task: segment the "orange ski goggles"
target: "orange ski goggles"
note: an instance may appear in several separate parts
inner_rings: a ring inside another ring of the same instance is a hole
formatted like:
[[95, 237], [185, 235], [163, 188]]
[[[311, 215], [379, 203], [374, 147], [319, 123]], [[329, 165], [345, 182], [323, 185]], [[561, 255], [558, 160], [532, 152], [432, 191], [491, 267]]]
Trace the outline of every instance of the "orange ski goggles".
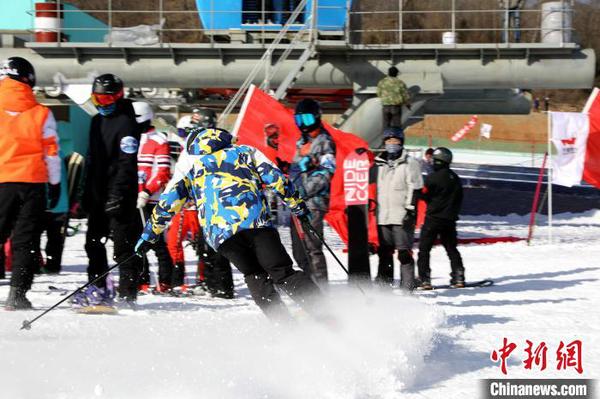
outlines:
[[122, 90], [117, 93], [108, 94], [92, 93], [91, 97], [92, 101], [95, 106], [105, 106], [112, 105], [124, 96], [124, 91]]

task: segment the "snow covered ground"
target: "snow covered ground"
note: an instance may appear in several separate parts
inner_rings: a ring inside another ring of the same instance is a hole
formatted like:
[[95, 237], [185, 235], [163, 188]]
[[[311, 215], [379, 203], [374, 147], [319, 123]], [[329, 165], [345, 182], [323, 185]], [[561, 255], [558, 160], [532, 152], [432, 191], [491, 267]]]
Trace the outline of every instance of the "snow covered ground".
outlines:
[[[77, 316], [65, 305], [36, 322], [31, 331], [18, 331], [24, 318], [31, 319], [37, 312], [0, 312], [0, 398], [400, 398], [478, 398], [479, 378], [504, 378], [498, 365], [489, 360], [492, 350], [501, 348], [503, 337], [518, 345], [507, 362], [509, 378], [597, 378], [600, 371], [600, 244], [600, 212], [575, 215], [560, 215], [555, 218], [554, 244], [547, 244], [545, 226], [536, 229], [536, 239], [530, 247], [524, 242], [460, 247], [469, 280], [492, 278], [497, 284], [490, 288], [420, 292], [410, 298], [398, 292], [367, 291], [366, 299], [355, 287], [348, 286], [343, 272], [328, 255], [332, 286], [329, 291], [331, 311], [338, 315], [340, 328], [335, 331], [312, 322], [298, 312], [299, 323], [294, 328], [270, 325], [252, 302], [239, 273], [235, 274], [237, 299], [231, 300], [204, 298], [185, 299], [150, 296], [140, 298], [138, 312], [124, 311], [115, 316]], [[64, 271], [60, 276], [37, 276], [30, 298], [38, 309], [44, 309], [63, 297], [48, 290], [49, 285], [70, 289], [85, 282], [84, 232], [67, 240]], [[527, 216], [466, 218], [459, 223], [460, 236], [527, 235]], [[583, 342], [583, 375], [571, 369], [556, 371], [556, 350], [561, 339], [566, 345], [577, 338]], [[524, 369], [525, 339], [537, 345], [543, 341], [548, 345], [547, 367], [544, 371]], [[442, 247], [432, 251], [433, 283], [447, 283], [449, 267]], [[345, 262], [341, 243], [328, 231], [327, 239]], [[1, 285], [0, 300], [5, 299], [9, 287]], [[288, 232], [282, 228], [282, 237], [289, 248]], [[193, 277], [193, 262], [189, 262], [188, 276]]]

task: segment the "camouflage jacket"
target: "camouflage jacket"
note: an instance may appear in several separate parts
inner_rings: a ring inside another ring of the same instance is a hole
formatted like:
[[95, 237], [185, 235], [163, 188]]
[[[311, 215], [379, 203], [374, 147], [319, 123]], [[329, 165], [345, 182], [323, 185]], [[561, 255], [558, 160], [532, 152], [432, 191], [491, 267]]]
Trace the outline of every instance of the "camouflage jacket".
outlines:
[[402, 105], [410, 103], [410, 96], [406, 84], [400, 79], [396, 77], [389, 77], [389, 76], [382, 79], [377, 86], [377, 96], [381, 99], [382, 105]]
[[179, 163], [175, 174], [167, 186], [144, 229], [142, 236], [146, 241], [155, 242], [167, 226], [171, 218], [180, 211], [189, 198], [194, 202], [198, 210], [198, 218], [207, 241], [212, 248], [217, 250], [220, 245], [239, 231], [272, 226], [269, 207], [263, 191], [263, 186], [277, 194], [291, 209], [298, 216], [306, 212], [306, 205], [292, 184], [279, 169], [255, 148], [244, 145], [235, 145], [231, 143], [232, 137], [228, 132], [218, 129], [208, 129], [193, 139], [188, 152], [182, 154], [183, 160]]

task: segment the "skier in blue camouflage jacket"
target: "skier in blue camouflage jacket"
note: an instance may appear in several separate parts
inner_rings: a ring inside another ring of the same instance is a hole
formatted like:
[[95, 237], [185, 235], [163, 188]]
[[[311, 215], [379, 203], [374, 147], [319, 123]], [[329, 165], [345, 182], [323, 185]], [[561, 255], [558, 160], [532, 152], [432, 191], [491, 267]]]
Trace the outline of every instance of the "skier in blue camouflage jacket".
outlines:
[[[336, 168], [336, 149], [334, 141], [329, 133], [321, 124], [321, 109], [318, 103], [312, 99], [304, 99], [297, 104], [295, 111], [295, 121], [302, 134], [296, 145], [296, 153], [290, 168], [290, 177], [300, 192], [301, 197], [306, 201], [311, 215], [310, 222], [313, 228], [323, 237], [323, 219], [329, 208], [331, 180]], [[293, 255], [300, 268], [312, 275], [317, 282], [326, 282], [328, 277], [327, 266], [320, 239], [310, 232], [303, 231], [298, 223], [292, 223], [291, 229], [292, 237]]]
[[136, 247], [136, 253], [141, 254], [147, 251], [165, 229], [170, 220], [184, 205], [189, 199], [195, 202], [198, 212], [198, 218], [208, 244], [235, 265], [243, 274], [253, 299], [268, 317], [279, 319], [289, 317], [286, 308], [274, 287], [276, 283], [310, 313], [315, 309], [314, 302], [321, 292], [304, 272], [292, 270], [292, 262], [281, 242], [277, 230], [272, 226], [269, 207], [262, 189], [263, 185], [277, 194], [300, 220], [307, 224], [309, 211], [292, 184], [281, 171], [258, 150], [249, 146], [232, 144], [232, 137], [227, 131], [216, 128], [194, 128], [188, 137], [186, 145], [187, 154], [182, 154], [184, 158], [159, 200]]

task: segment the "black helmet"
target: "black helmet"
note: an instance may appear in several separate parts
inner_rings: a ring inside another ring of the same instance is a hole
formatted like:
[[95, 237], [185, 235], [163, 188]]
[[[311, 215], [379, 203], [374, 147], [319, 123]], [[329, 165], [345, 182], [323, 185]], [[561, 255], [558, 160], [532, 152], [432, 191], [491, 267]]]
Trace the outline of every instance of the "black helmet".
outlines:
[[297, 126], [303, 133], [307, 133], [313, 131], [321, 125], [321, 119], [322, 111], [318, 102], [310, 98], [306, 98], [297, 103], [295, 110], [295, 121]]
[[104, 74], [96, 77], [93, 83], [92, 92], [95, 94], [116, 94], [120, 93], [123, 89], [123, 84], [122, 80], [118, 77], [114, 75], [109, 73], [110, 74]]
[[402, 140], [403, 143], [405, 138], [404, 134], [404, 130], [402, 128], [398, 127], [386, 127], [383, 132], [383, 139], [384, 141], [390, 138], [396, 138]]
[[433, 153], [432, 157], [434, 161], [438, 161], [443, 162], [447, 164], [451, 164], [453, 156], [451, 151], [447, 148], [443, 147], [437, 147], [433, 152]]
[[216, 128], [217, 120], [217, 115], [215, 111], [211, 109], [203, 108], [196, 108], [198, 109], [193, 109], [192, 122], [194, 125], [205, 128]]
[[0, 72], [0, 76], [1, 75], [7, 76], [13, 79], [27, 84], [32, 87], [35, 86], [36, 81], [35, 72], [34, 68], [30, 62], [23, 58], [19, 57], [11, 57], [3, 62], [2, 68]]

